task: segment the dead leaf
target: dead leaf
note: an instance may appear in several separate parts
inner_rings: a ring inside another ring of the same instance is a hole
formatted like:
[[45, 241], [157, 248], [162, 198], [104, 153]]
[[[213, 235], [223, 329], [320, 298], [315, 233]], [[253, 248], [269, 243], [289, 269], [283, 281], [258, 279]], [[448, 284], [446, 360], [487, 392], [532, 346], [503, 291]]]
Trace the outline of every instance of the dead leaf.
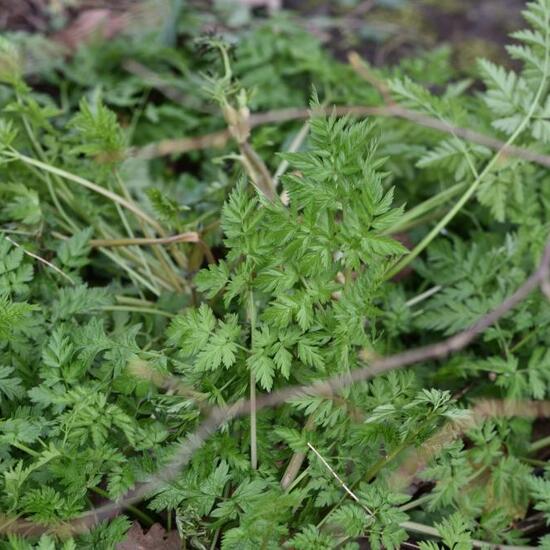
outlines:
[[125, 13], [116, 13], [109, 9], [105, 8], [100, 8], [96, 9], [90, 9], [82, 11], [70, 25], [54, 36], [54, 40], [63, 44], [71, 50], [75, 49], [82, 42], [86, 42], [93, 38], [98, 36], [104, 39], [112, 38], [121, 32], [127, 26], [128, 18]]
[[167, 533], [162, 525], [158, 523], [153, 524], [147, 532], [145, 533], [138, 522], [134, 522], [132, 526], [127, 533], [125, 540], [117, 544], [116, 550], [180, 550], [182, 546], [182, 542], [177, 532], [173, 530]]

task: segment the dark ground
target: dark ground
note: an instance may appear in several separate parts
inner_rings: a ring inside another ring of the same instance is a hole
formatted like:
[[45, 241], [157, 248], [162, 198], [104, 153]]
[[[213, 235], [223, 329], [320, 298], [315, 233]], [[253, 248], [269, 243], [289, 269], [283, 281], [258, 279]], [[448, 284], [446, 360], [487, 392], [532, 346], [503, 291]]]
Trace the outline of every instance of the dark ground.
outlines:
[[[464, 69], [481, 53], [489, 57], [500, 57], [509, 32], [521, 26], [521, 10], [525, 4], [524, 0], [374, 0], [354, 2], [342, 0], [279, 0], [278, 4], [291, 12], [312, 32], [320, 36], [338, 56], [352, 46], [375, 64], [380, 65], [412, 52], [419, 46], [429, 48], [445, 41], [455, 46], [457, 64]], [[0, 30], [36, 32], [51, 36], [75, 27], [84, 13], [87, 23], [94, 24], [92, 11], [108, 10], [115, 18], [137, 4], [128, 0], [0, 0]], [[239, 0], [245, 4], [255, 4], [254, 13], [266, 11], [262, 4], [271, 4], [266, 0]], [[204, 10], [213, 9], [215, 2], [198, 1], [192, 2]]]

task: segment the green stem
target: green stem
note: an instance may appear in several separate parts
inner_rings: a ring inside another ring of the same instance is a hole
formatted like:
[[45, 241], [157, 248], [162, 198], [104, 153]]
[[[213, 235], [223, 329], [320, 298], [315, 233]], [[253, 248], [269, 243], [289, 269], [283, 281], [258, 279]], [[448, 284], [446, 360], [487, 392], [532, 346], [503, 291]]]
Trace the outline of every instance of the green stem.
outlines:
[[[528, 112], [522, 122], [510, 137], [502, 148], [496, 153], [477, 177], [451, 209], [417, 246], [406, 256], [396, 263], [386, 274], [386, 278], [390, 279], [402, 270], [414, 260], [432, 241], [441, 231], [451, 221], [474, 194], [487, 174], [489, 174], [500, 158], [506, 148], [512, 144], [525, 129], [537, 108], [546, 85], [549, 56], [549, 49], [547, 45], [545, 54], [544, 71], [539, 87]], [[548, 43], [548, 36], [550, 32], [547, 20], [546, 43]]]
[[10, 445], [15, 447], [19, 449], [36, 458], [40, 456], [40, 453], [32, 449], [21, 443], [17, 442], [10, 442]]
[[[140, 260], [144, 271], [146, 275], [147, 275], [152, 286], [156, 288], [157, 292], [160, 292], [158, 288], [155, 284], [150, 268], [145, 258], [143, 251], [140, 247], [136, 247], [136, 253]], [[131, 239], [135, 239], [135, 235], [123, 210], [119, 204], [115, 202], [115, 207], [125, 229], [128, 235]]]
[[[411, 434], [399, 445], [387, 455], [381, 458], [362, 476], [351, 485], [352, 490], [362, 481], [371, 482], [381, 470], [386, 465], [390, 462], [404, 450], [412, 444], [415, 440], [426, 424], [432, 420], [431, 416], [428, 416], [420, 425], [418, 429]], [[331, 508], [331, 509], [321, 520], [317, 525], [318, 529], [326, 522], [332, 511], [341, 505], [346, 500], [346, 495], [343, 495], [339, 502]]]
[[309, 473], [309, 467], [308, 467], [303, 470], [289, 486], [285, 489], [285, 493], [290, 493], [294, 487], [296, 487]]
[[164, 235], [162, 227], [152, 218], [135, 205], [127, 201], [118, 195], [86, 179], [49, 164], [27, 156], [20, 153], [14, 149], [4, 152], [6, 156], [19, 160], [24, 163], [36, 167], [45, 171], [78, 184], [119, 204], [132, 212], [156, 230], [159, 234]]
[[549, 436], [542, 438], [534, 442], [529, 446], [528, 451], [529, 453], [533, 453], [538, 451], [545, 447], [549, 446], [550, 444], [550, 436]]
[[429, 493], [425, 495], [407, 503], [399, 507], [399, 510], [403, 512], [416, 508], [428, 502], [433, 499], [433, 493]]
[[429, 213], [434, 209], [440, 206], [461, 192], [466, 187], [466, 183], [458, 183], [419, 204], [403, 215], [396, 224], [384, 232], [386, 234], [394, 234], [401, 231], [410, 226], [413, 221]]
[[[410, 441], [408, 439], [396, 447], [393, 451], [386, 456], [378, 460], [367, 472], [363, 477], [367, 483], [376, 477], [383, 467], [393, 460], [397, 456], [410, 445]], [[353, 485], [356, 486], [358, 482]]]
[[[169, 257], [163, 248], [153, 247], [153, 254], [156, 256], [161, 268], [174, 287], [176, 291], [181, 292], [182, 289], [176, 270]], [[115, 169], [114, 174], [123, 195], [126, 200], [130, 203], [135, 204], [127, 188], [118, 171]], [[138, 217], [138, 222], [144, 235], [149, 237], [148, 229], [141, 219]], [[141, 250], [138, 246], [138, 252], [140, 256], [144, 256]], [[130, 236], [134, 239], [134, 235], [130, 228]], [[120, 210], [120, 206], [118, 204], [116, 209]], [[149, 267], [147, 267], [147, 271], [149, 271]]]
[[[252, 368], [250, 371], [250, 441], [251, 467], [255, 471], [257, 468], [257, 429], [256, 406], [256, 378]], [[250, 338], [251, 343], [250, 347], [251, 354], [253, 349], [256, 326], [256, 310], [254, 302], [254, 295], [251, 290], [249, 297], [249, 315], [251, 335]]]
[[534, 459], [525, 457], [520, 457], [520, 460], [526, 463], [527, 464], [538, 467], [544, 467], [548, 466], [548, 462], [543, 460]]
[[221, 526], [217, 528], [212, 539], [212, 542], [210, 546], [210, 550], [215, 550], [218, 539], [221, 532]]
[[[74, 231], [78, 231], [78, 227], [66, 212], [60, 203], [50, 178], [50, 174], [46, 173], [44, 178], [54, 205], [63, 219]], [[22, 114], [22, 122], [26, 133], [36, 154], [44, 161], [46, 161], [46, 155], [40, 143], [37, 139], [26, 116]], [[19, 93], [16, 91], [16, 98], [19, 105], [23, 106], [23, 101]]]
[[511, 348], [510, 349], [510, 353], [512, 354], [516, 352], [533, 337], [538, 334], [539, 328], [538, 326], [536, 329], [530, 332], [525, 336], [516, 344]]
[[417, 227], [425, 225], [439, 219], [443, 215], [450, 209], [443, 206], [439, 208], [437, 208], [422, 216], [417, 217], [408, 223], [404, 224], [401, 223], [397, 226], [397, 230], [392, 227], [392, 228], [383, 233], [386, 235], [394, 235], [397, 233], [406, 233]]
[[142, 307], [151, 307], [155, 305], [155, 302], [139, 298], [132, 297], [123, 295], [116, 295], [115, 297], [116, 301], [120, 304], [136, 305]]

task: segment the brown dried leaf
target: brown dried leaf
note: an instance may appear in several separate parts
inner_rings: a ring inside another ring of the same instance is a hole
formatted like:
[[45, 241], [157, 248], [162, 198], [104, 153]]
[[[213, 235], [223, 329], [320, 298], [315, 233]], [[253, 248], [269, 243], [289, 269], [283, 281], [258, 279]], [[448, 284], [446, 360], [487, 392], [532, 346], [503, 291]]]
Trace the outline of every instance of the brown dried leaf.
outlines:
[[109, 9], [100, 8], [98, 9], [90, 9], [82, 11], [70, 25], [55, 35], [54, 39], [63, 44], [72, 50], [77, 48], [80, 43], [88, 41], [93, 38], [98, 36], [104, 39], [112, 38], [124, 30], [128, 22], [128, 18], [126, 14], [122, 13], [116, 13]]
[[116, 550], [180, 550], [182, 546], [182, 542], [177, 531], [166, 532], [163, 526], [158, 523], [153, 524], [147, 532], [144, 531], [138, 522], [134, 522], [132, 526], [127, 533], [125, 540], [116, 545]]

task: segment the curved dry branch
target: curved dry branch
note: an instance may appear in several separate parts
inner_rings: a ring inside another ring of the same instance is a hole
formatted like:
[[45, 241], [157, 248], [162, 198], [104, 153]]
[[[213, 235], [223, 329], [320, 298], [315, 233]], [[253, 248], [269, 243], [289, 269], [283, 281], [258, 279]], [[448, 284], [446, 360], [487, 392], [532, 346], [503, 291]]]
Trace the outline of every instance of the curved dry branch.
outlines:
[[[421, 126], [459, 137], [467, 141], [481, 145], [495, 151], [502, 150], [501, 155], [518, 158], [550, 168], [550, 156], [525, 148], [512, 145], [507, 145], [501, 140], [476, 131], [456, 126], [405, 108], [392, 104], [387, 106], [338, 106], [323, 108], [320, 112], [331, 113], [341, 116], [368, 117], [366, 116], [400, 118]], [[150, 159], [173, 154], [182, 154], [192, 151], [213, 148], [223, 148], [231, 138], [230, 130], [222, 130], [217, 132], [195, 137], [163, 140], [143, 147], [130, 149], [129, 154], [139, 158]], [[312, 112], [307, 108], [296, 107], [277, 110], [251, 115], [249, 121], [251, 128], [266, 124], [279, 123], [308, 119]]]
[[[514, 293], [493, 310], [468, 329], [439, 342], [409, 350], [387, 357], [374, 359], [370, 365], [352, 371], [344, 375], [338, 375], [306, 385], [291, 386], [256, 399], [256, 411], [271, 407], [275, 407], [293, 399], [305, 396], [323, 395], [329, 397], [353, 383], [366, 381], [377, 375], [422, 362], [441, 359], [465, 348], [480, 334], [516, 307], [536, 289], [540, 288], [541, 292], [547, 287], [550, 274], [550, 237], [538, 267]], [[63, 536], [84, 532], [99, 522], [113, 517], [129, 506], [148, 497], [165, 484], [175, 479], [181, 470], [205, 441], [223, 425], [236, 418], [247, 415], [250, 411], [250, 400], [242, 399], [231, 405], [214, 407], [194, 432], [188, 435], [168, 465], [147, 481], [129, 492], [117, 502], [108, 503], [85, 513], [80, 517], [66, 524], [52, 528], [43, 527], [28, 521], [10, 517], [2, 526], [2, 532], [30, 532], [37, 534], [47, 531]], [[521, 408], [507, 409], [506, 414], [523, 414]], [[537, 414], [546, 415], [550, 413], [547, 406], [536, 410]], [[477, 412], [489, 415], [493, 413], [486, 408]], [[495, 414], [504, 414], [498, 407]]]
[[[322, 395], [331, 396], [351, 384], [368, 380], [374, 376], [421, 362], [442, 359], [468, 346], [475, 338], [522, 302], [532, 291], [547, 284], [550, 273], [550, 239], [549, 239], [538, 267], [534, 272], [510, 297], [468, 329], [439, 342], [399, 353], [389, 357], [374, 359], [370, 365], [355, 370], [343, 375], [339, 375], [307, 385], [291, 386], [258, 398], [256, 402], [256, 410], [277, 406], [290, 400], [303, 396]], [[231, 405], [214, 408], [194, 432], [189, 435], [169, 464], [149, 480], [130, 492], [118, 502], [106, 504], [84, 514], [70, 525], [71, 532], [80, 532], [89, 528], [99, 521], [115, 516], [127, 506], [148, 497], [164, 484], [176, 478], [180, 471], [189, 461], [196, 450], [222, 425], [238, 417], [247, 415], [250, 410], [250, 400], [242, 399]]]

